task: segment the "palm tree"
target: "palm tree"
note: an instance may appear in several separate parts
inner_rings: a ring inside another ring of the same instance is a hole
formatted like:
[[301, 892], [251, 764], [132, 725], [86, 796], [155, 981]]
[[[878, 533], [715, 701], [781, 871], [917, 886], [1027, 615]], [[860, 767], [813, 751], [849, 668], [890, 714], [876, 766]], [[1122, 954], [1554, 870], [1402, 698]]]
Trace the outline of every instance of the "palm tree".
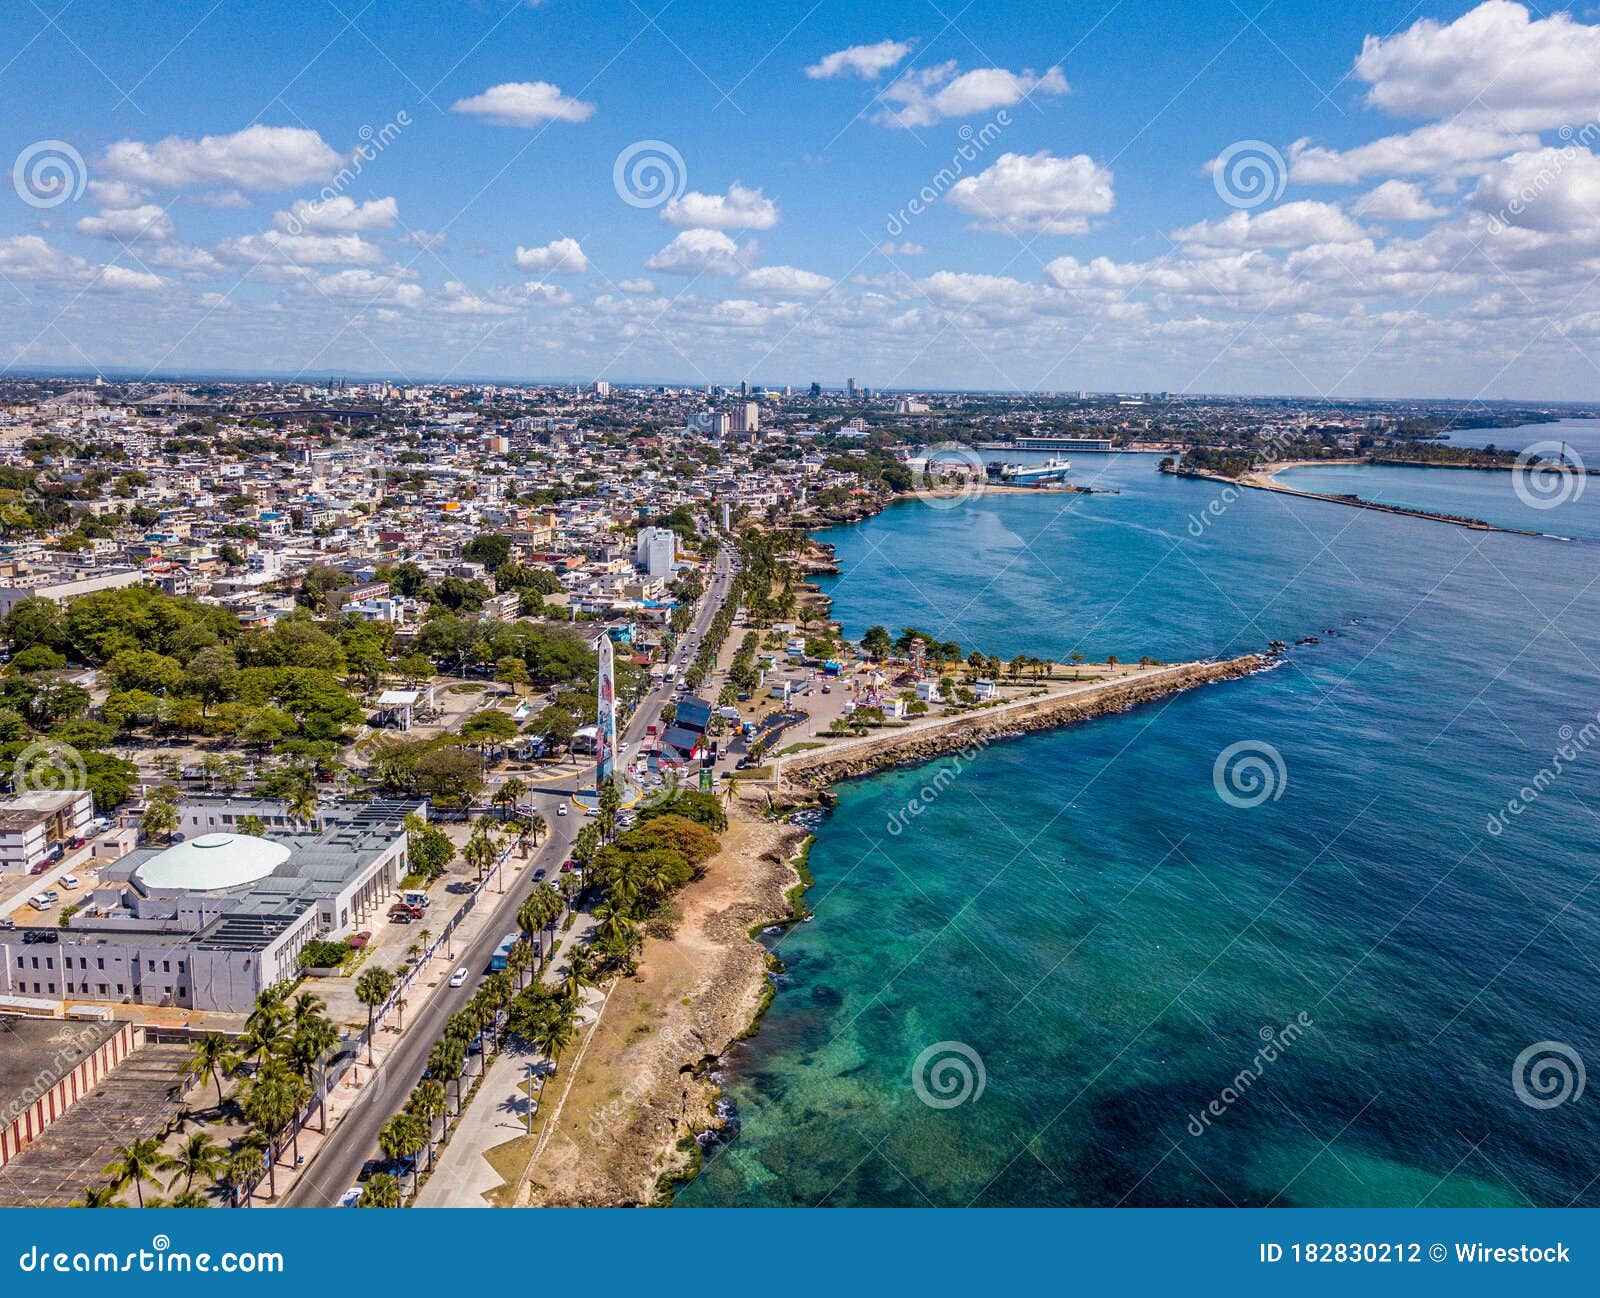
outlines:
[[525, 983], [525, 975], [532, 969], [534, 961], [534, 947], [525, 940], [514, 944], [507, 958], [507, 971], [515, 977], [517, 991], [521, 991]]
[[228, 1186], [230, 1204], [237, 1206], [241, 1195], [257, 1178], [261, 1169], [265, 1150], [258, 1137], [252, 1132], [227, 1159], [221, 1176]]
[[145, 1206], [142, 1187], [145, 1182], [158, 1185], [157, 1174], [171, 1165], [171, 1160], [161, 1153], [160, 1142], [152, 1137], [135, 1140], [116, 1149], [112, 1160], [103, 1171], [116, 1191], [120, 1191], [131, 1183], [135, 1186], [139, 1207]]
[[185, 1193], [191, 1189], [197, 1176], [213, 1181], [221, 1172], [223, 1150], [206, 1131], [197, 1130], [189, 1134], [169, 1163], [176, 1171], [166, 1187], [170, 1192], [182, 1178]]
[[598, 791], [598, 821], [601, 837], [609, 842], [615, 832], [617, 815], [621, 805], [621, 796], [614, 781], [607, 780]]
[[369, 1067], [374, 1066], [372, 1049], [373, 1015], [376, 1007], [385, 1002], [394, 990], [395, 980], [392, 972], [379, 966], [374, 965], [363, 971], [356, 983], [356, 998], [366, 1007], [368, 1016], [367, 1035], [369, 1058]]
[[308, 768], [303, 768], [297, 773], [295, 782], [286, 801], [285, 808], [291, 819], [309, 825], [314, 824], [320, 806], [314, 773]]
[[[319, 1131], [326, 1132], [326, 1097], [320, 1084], [320, 1078], [325, 1059], [339, 1044], [340, 1035], [337, 1029], [325, 1015], [317, 1014], [307, 1018], [293, 1033], [287, 1044], [287, 1060], [293, 1070], [310, 1086], [315, 1078], [319, 1105]], [[304, 996], [300, 999], [312, 999], [321, 1007], [320, 998]]]
[[534, 813], [527, 820], [528, 831], [533, 839], [534, 847], [538, 846], [541, 840], [548, 832], [548, 823], [542, 815]]
[[455, 1082], [457, 1089], [457, 1112], [461, 1103], [460, 1080], [466, 1057], [466, 1043], [460, 1040], [448, 1039], [436, 1042], [429, 1054], [427, 1063], [429, 1075], [444, 1082]]
[[215, 1084], [217, 1095], [217, 1106], [220, 1111], [223, 1102], [222, 1085], [222, 1072], [232, 1066], [233, 1056], [231, 1045], [227, 1039], [216, 1033], [209, 1033], [192, 1044], [189, 1059], [189, 1066], [202, 1076], [209, 1074]]
[[428, 1167], [434, 1166], [435, 1150], [434, 1123], [447, 1112], [448, 1103], [445, 1085], [440, 1081], [430, 1078], [419, 1082], [412, 1095], [409, 1105], [426, 1122], [428, 1157]]
[[362, 1208], [400, 1208], [400, 1187], [396, 1178], [386, 1173], [380, 1173], [371, 1177], [364, 1187], [356, 1206]]
[[211, 1205], [205, 1194], [198, 1190], [187, 1189], [168, 1201], [164, 1206], [171, 1208], [209, 1208]]
[[[268, 1143], [269, 1196], [276, 1197], [275, 1178], [276, 1158], [271, 1156], [274, 1147], [284, 1131], [293, 1121], [304, 1101], [306, 1090], [305, 1082], [280, 1061], [271, 1060], [248, 1089], [242, 1106], [246, 1117]], [[297, 1157], [297, 1131], [293, 1148]]]
[[254, 813], [249, 813], [239, 819], [238, 826], [240, 834], [255, 837], [261, 837], [265, 831], [265, 825], [262, 817]]
[[494, 801], [501, 809], [502, 821], [506, 818], [510, 810], [515, 808], [526, 791], [526, 785], [519, 777], [511, 776], [497, 790], [494, 796]]
[[386, 1157], [395, 1162], [414, 1158], [428, 1142], [430, 1133], [423, 1118], [415, 1111], [406, 1111], [396, 1115], [383, 1125], [379, 1134], [379, 1147]]
[[558, 1058], [571, 1042], [573, 1031], [572, 1021], [564, 1014], [546, 1016], [534, 1027], [531, 1043], [550, 1060], [552, 1074], [556, 1071]]
[[577, 947], [569, 954], [566, 976], [563, 987], [564, 992], [575, 1004], [580, 996], [583, 987], [592, 985], [594, 981], [593, 959], [587, 948]]
[[85, 1187], [79, 1199], [72, 1202], [69, 1206], [76, 1208], [109, 1208], [119, 1206], [116, 1202], [117, 1190], [112, 1184]]

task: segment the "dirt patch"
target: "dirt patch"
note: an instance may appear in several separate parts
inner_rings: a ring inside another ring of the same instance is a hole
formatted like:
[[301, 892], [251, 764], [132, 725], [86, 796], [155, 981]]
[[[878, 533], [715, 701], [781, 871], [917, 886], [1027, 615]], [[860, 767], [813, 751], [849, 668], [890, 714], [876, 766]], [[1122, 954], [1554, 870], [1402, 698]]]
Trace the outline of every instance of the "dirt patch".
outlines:
[[[701, 1068], [747, 1031], [765, 1002], [768, 976], [764, 949], [749, 935], [751, 928], [789, 915], [786, 892], [799, 881], [791, 861], [805, 836], [801, 829], [759, 819], [760, 801], [748, 805], [735, 797], [722, 847], [701, 878], [684, 888], [676, 899], [684, 917], [671, 940], [647, 940], [637, 977], [617, 983], [574, 1074], [555, 1127], [532, 1166], [520, 1202], [536, 1205], [615, 1206], [648, 1203], [657, 1198], [659, 1182], [688, 1168], [691, 1156], [681, 1145], [699, 1133], [722, 1125], [713, 1105], [718, 1093]], [[562, 1079], [551, 1079], [545, 1097], [552, 1100]]]

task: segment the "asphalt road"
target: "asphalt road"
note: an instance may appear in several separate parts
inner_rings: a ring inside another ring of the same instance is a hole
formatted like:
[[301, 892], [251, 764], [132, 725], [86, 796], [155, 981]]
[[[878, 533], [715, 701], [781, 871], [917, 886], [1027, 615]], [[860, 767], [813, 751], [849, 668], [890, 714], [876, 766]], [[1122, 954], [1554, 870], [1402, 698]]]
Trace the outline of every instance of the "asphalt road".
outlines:
[[[442, 1034], [445, 1020], [467, 1004], [486, 972], [491, 954], [504, 934], [516, 929], [515, 914], [533, 886], [532, 874], [542, 866], [552, 878], [585, 818], [579, 815], [555, 816], [554, 805], [564, 795], [547, 793], [530, 799], [552, 830], [533, 858], [533, 865], [503, 897], [484, 894], [495, 906], [490, 920], [472, 942], [457, 948], [458, 963], [474, 973], [463, 988], [440, 987], [407, 1021], [407, 1027], [380, 1067], [376, 1086], [370, 1079], [355, 1107], [348, 1112], [281, 1202], [289, 1207], [331, 1207], [354, 1183], [366, 1159], [379, 1157], [378, 1134], [385, 1122], [403, 1105], [425, 1070], [427, 1055]], [[715, 560], [708, 595], [681, 644], [692, 659], [713, 616], [727, 595], [732, 576], [725, 550]], [[622, 733], [634, 755], [647, 726], [656, 720], [673, 687], [663, 682], [647, 693]]]

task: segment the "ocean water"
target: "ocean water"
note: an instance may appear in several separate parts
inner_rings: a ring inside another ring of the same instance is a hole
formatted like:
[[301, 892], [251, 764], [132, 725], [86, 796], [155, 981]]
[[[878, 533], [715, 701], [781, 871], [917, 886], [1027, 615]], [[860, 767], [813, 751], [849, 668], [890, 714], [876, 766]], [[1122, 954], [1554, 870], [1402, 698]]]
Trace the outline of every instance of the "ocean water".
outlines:
[[1506, 428], [1452, 430], [1444, 440], [1450, 444], [1477, 447], [1492, 444], [1502, 449], [1522, 450], [1532, 445], [1547, 442], [1566, 443], [1570, 451], [1583, 458], [1590, 467], [1600, 467], [1600, 419], [1562, 419], [1550, 422], [1529, 424]]
[[[1600, 477], [1555, 471], [1542, 475], [1517, 471], [1438, 469], [1376, 465], [1337, 465], [1284, 469], [1277, 480], [1296, 489], [1327, 494], [1353, 494], [1374, 502], [1480, 519], [1499, 526], [1576, 539], [1600, 540]], [[1589, 462], [1600, 468], [1600, 456]]]
[[1272, 670], [1084, 725], [992, 745], [980, 754], [845, 783], [811, 851], [813, 919], [768, 940], [786, 968], [759, 1033], [732, 1053], [725, 1082], [738, 1122], [677, 1201], [692, 1205], [1537, 1205], [1600, 1202], [1600, 1097], [1573, 1092], [1579, 1067], [1600, 1057], [1600, 754], [1580, 752], [1513, 812], [1507, 805], [1600, 708], [1600, 573], [1592, 547], [1492, 534], [1247, 491], [1212, 513], [1216, 484], [1158, 475], [1146, 456], [1074, 457], [1083, 476], [1121, 495], [985, 497], [946, 509], [913, 502], [832, 534], [845, 573], [829, 584], [847, 629], [915, 624], [967, 646], [1048, 657], [1229, 654], [1314, 634]]

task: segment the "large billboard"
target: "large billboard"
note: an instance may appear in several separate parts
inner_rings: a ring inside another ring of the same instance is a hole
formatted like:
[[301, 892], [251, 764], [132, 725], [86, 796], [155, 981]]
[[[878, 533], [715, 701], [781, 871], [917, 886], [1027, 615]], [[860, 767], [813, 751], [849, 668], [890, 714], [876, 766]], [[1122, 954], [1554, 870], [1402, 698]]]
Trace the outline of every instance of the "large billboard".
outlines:
[[597, 693], [596, 764], [596, 791], [614, 775], [617, 746], [616, 713], [613, 646], [609, 635], [602, 635], [599, 642], [599, 663]]

